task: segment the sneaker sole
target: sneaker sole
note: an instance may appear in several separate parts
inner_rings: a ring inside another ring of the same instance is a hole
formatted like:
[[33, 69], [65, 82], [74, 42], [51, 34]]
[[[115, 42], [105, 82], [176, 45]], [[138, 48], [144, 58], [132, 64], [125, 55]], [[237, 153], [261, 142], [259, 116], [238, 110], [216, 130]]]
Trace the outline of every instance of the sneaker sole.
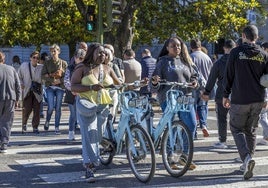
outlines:
[[255, 165], [255, 161], [254, 160], [250, 160], [248, 164], [248, 168], [246, 169], [248, 169], [244, 174], [244, 179], [246, 180], [250, 179], [253, 175], [253, 170]]
[[0, 150], [0, 153], [4, 153], [3, 154], [8, 152], [6, 151], [8, 150]]
[[96, 181], [96, 179], [91, 177], [91, 178], [86, 179], [86, 182], [89, 183], [95, 183]]
[[[192, 163], [191, 163], [188, 169], [191, 170], [192, 170], [196, 169], [196, 165]], [[187, 165], [186, 164], [186, 162], [182, 160], [179, 160], [179, 164], [183, 166]]]
[[179, 170], [180, 169], [176, 164], [172, 164], [171, 166], [170, 164], [170, 168], [173, 170]]
[[214, 146], [216, 145], [212, 146], [217, 149], [227, 149], [229, 147], [225, 146]]

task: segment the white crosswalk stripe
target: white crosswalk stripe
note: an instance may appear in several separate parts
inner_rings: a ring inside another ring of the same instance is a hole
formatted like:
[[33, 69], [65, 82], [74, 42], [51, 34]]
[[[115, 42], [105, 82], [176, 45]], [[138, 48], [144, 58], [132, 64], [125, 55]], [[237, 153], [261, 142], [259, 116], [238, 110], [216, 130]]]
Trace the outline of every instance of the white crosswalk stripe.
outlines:
[[[81, 136], [76, 134], [77, 142], [67, 144], [67, 134], [56, 136], [52, 133], [42, 133], [41, 131], [40, 135], [34, 136], [29, 133], [22, 136], [17, 134], [12, 135], [11, 145], [6, 155], [10, 155], [30, 153], [51, 153], [61, 151], [72, 153], [72, 155], [56, 155], [45, 156], [37, 158], [21, 159], [16, 160], [17, 163], [25, 168], [50, 167], [63, 167], [66, 165], [78, 165], [82, 164], [81, 149]], [[203, 179], [201, 178], [194, 181], [190, 181], [175, 183], [156, 185], [145, 185], [142, 187], [191, 187], [210, 188], [215, 187], [219, 188], [230, 187], [259, 187], [268, 185], [268, 174], [258, 174], [253, 177], [251, 181], [242, 181], [242, 175], [225, 175], [221, 174], [215, 178], [207, 179]], [[237, 153], [237, 151], [232, 137], [229, 130], [227, 139], [230, 144], [228, 149], [216, 149], [211, 146], [218, 141], [217, 130], [209, 129], [211, 136], [207, 138], [200, 137], [198, 140], [195, 140], [195, 147], [194, 158], [217, 155], [220, 153], [228, 155], [230, 153]], [[127, 164], [126, 155], [124, 154], [114, 156], [113, 164], [114, 163], [118, 164], [115, 168], [105, 168], [105, 167], [98, 169], [96, 175], [100, 181], [102, 180], [113, 179], [114, 181], [119, 180], [123, 177], [126, 178], [135, 178], [129, 166], [119, 164], [122, 164]], [[232, 170], [238, 170], [241, 165], [233, 159], [227, 158], [229, 159], [215, 160], [211, 161], [207, 160], [196, 160], [197, 168], [193, 171], [188, 171], [187, 175], [191, 176], [199, 172], [209, 173], [213, 174], [215, 171]], [[76, 182], [84, 182], [84, 171], [80, 170], [70, 171], [58, 171], [47, 173], [39, 173], [38, 177], [42, 179], [46, 184], [54, 184]], [[169, 176], [161, 162], [161, 156], [157, 153], [158, 162], [155, 177]], [[258, 156], [254, 158], [256, 164], [256, 168], [263, 166], [268, 166], [268, 156]], [[22, 131], [18, 124], [19, 120], [16, 120], [12, 129], [13, 132]], [[268, 146], [263, 146], [257, 145], [256, 151], [264, 151], [268, 150]], [[68, 115], [65, 114], [62, 118], [61, 122], [65, 122], [63, 124], [68, 124]], [[69, 127], [61, 124], [61, 129], [67, 132]], [[216, 117], [208, 117], [209, 120], [216, 121]], [[198, 134], [202, 135], [201, 130], [198, 128]], [[259, 140], [262, 136], [258, 135]], [[160, 120], [157, 117], [155, 121]]]

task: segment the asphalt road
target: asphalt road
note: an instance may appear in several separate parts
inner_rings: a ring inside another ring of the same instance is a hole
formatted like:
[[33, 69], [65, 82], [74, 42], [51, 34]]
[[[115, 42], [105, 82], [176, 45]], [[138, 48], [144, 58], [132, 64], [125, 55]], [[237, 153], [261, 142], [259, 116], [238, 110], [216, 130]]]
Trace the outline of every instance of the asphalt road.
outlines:
[[[188, 171], [183, 177], [177, 178], [171, 177], [165, 170], [161, 160], [161, 156], [157, 153], [157, 167], [155, 175], [151, 182], [145, 184], [138, 181], [132, 173], [127, 161], [125, 153], [115, 156], [112, 165], [99, 167], [96, 173], [97, 181], [93, 184], [86, 183], [84, 180], [84, 170], [82, 166], [81, 149], [81, 137], [78, 131], [76, 135], [77, 140], [71, 143], [67, 141], [68, 131], [68, 117], [69, 113], [67, 107], [63, 107], [63, 110], [60, 128], [63, 134], [56, 136], [52, 125], [49, 132], [43, 132], [44, 119], [41, 119], [40, 135], [31, 134], [32, 129], [28, 127], [29, 132], [26, 134], [21, 134], [21, 110], [16, 111], [14, 125], [12, 129], [11, 141], [6, 154], [0, 154], [0, 187], [11, 188], [11, 187], [24, 188], [40, 187], [57, 188], [70, 188], [75, 187], [79, 188], [88, 187], [188, 187], [212, 188], [237, 187], [241, 188], [254, 187], [268, 187], [268, 175], [267, 171], [268, 165], [268, 146], [257, 145], [255, 157], [256, 165], [254, 169], [254, 177], [249, 181], [242, 180], [242, 173], [238, 171], [241, 164], [234, 159], [238, 156], [234, 141], [228, 129], [228, 149], [216, 149], [211, 146], [218, 141], [216, 120], [214, 111], [209, 112], [208, 120], [210, 135], [208, 138], [203, 138], [200, 129], [198, 129], [198, 140], [194, 141], [195, 148], [193, 161], [198, 165], [196, 169], [192, 171]], [[258, 129], [258, 139], [261, 139], [261, 128]], [[159, 113], [155, 120], [156, 123], [159, 119]]]

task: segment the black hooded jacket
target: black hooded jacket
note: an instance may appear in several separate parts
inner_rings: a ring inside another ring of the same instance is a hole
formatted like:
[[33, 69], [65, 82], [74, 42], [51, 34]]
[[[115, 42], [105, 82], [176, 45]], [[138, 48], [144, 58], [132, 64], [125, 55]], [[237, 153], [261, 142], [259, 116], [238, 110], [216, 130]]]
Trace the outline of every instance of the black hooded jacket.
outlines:
[[231, 52], [226, 66], [225, 73], [223, 83], [223, 88], [224, 90], [223, 97], [228, 98], [231, 93], [231, 104], [248, 104], [258, 102], [263, 102], [265, 97], [265, 88], [260, 85], [260, 77], [264, 74], [268, 73], [268, 54], [256, 44], [243, 43], [242, 45], [235, 48]]

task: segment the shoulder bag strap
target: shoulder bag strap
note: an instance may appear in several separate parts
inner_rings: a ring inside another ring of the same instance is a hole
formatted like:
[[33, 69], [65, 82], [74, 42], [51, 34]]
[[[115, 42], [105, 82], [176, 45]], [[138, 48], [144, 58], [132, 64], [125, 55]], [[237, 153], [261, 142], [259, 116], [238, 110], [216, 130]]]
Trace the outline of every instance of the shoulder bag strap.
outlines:
[[31, 66], [29, 62], [29, 67], [30, 77], [32, 81], [32, 77]]
[[[99, 70], [99, 75], [98, 80], [101, 85], [103, 82], [104, 73], [103, 69], [103, 65], [101, 64], [100, 63]], [[100, 104], [101, 100], [101, 90], [99, 90], [98, 93], [97, 98], [97, 100]]]
[[99, 69], [99, 78], [98, 79], [99, 83], [101, 83], [102, 85], [104, 76], [103, 66], [104, 65], [100, 64]]

